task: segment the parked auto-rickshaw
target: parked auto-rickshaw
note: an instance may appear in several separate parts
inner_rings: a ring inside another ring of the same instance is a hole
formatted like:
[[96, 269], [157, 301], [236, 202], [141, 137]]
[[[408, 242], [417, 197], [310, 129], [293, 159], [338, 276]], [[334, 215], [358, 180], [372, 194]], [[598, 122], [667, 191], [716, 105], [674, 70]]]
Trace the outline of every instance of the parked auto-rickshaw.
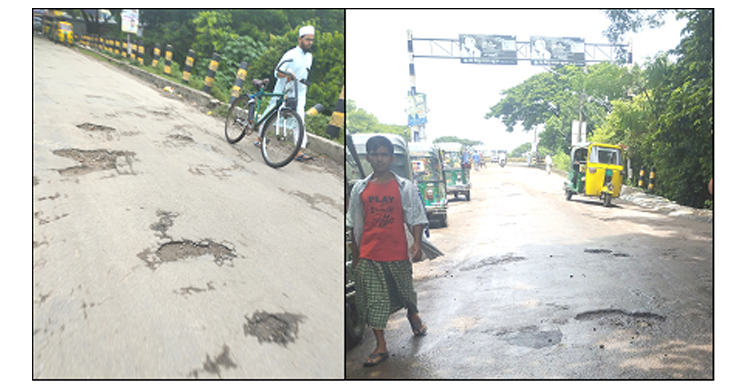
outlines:
[[447, 187], [447, 193], [451, 194], [456, 198], [460, 194], [464, 196], [468, 202], [470, 199], [470, 191], [471, 187], [470, 178], [471, 163], [468, 156], [468, 153], [463, 145], [459, 143], [449, 142], [444, 143], [436, 143], [441, 151]]
[[431, 227], [447, 227], [447, 213], [448, 207], [446, 182], [442, 164], [440, 150], [437, 146], [424, 143], [409, 143], [409, 150], [413, 173], [424, 202], [427, 214]]
[[55, 42], [71, 44], [73, 43], [73, 27], [71, 23], [63, 21], [59, 21], [55, 27], [55, 33], [54, 38]]
[[578, 194], [599, 197], [603, 202], [604, 206], [610, 207], [612, 199], [619, 197], [625, 171], [623, 151], [622, 146], [598, 143], [586, 143], [571, 148], [571, 162], [568, 178], [564, 185], [566, 200], [570, 200], [573, 195]]
[[[365, 325], [357, 312], [356, 301], [356, 290], [353, 265], [353, 260], [350, 245], [354, 238], [351, 235], [349, 229], [346, 229], [345, 268], [345, 349], [349, 349], [360, 342], [363, 336]], [[346, 134], [345, 163], [346, 167], [345, 171], [347, 187], [345, 197], [345, 206], [348, 211], [349, 198], [353, 185], [359, 180], [363, 179], [372, 172], [372, 168], [365, 158], [366, 152], [366, 143], [368, 139], [377, 134]], [[408, 145], [402, 137], [392, 134], [379, 134], [386, 136], [393, 142], [396, 158], [391, 168], [396, 174], [412, 180], [411, 167], [409, 159]], [[436, 247], [423, 234], [422, 241], [423, 258], [434, 259], [444, 254]]]

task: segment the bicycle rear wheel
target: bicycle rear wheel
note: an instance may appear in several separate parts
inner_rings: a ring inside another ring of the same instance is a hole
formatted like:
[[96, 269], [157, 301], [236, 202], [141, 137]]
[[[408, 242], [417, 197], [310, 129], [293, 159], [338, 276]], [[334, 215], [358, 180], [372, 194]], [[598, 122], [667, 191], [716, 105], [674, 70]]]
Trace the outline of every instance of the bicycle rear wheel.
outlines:
[[254, 101], [252, 104], [247, 95], [240, 95], [233, 103], [230, 107], [227, 116], [225, 124], [225, 135], [228, 142], [233, 144], [239, 141], [247, 134], [252, 132], [251, 118], [254, 113]]
[[284, 109], [274, 113], [265, 121], [261, 134], [261, 145], [262, 155], [267, 165], [276, 168], [285, 166], [294, 158], [300, 149], [304, 132], [304, 124], [298, 114], [292, 110]]

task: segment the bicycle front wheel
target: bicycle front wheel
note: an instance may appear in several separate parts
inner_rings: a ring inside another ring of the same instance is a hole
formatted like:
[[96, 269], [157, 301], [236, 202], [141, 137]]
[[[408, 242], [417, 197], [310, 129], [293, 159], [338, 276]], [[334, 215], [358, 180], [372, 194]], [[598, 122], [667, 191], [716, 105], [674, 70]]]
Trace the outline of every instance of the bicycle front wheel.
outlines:
[[230, 107], [227, 116], [225, 124], [225, 135], [228, 142], [233, 144], [239, 141], [248, 133], [252, 132], [252, 126], [250, 121], [253, 114], [249, 108], [250, 104], [248, 95], [240, 95], [233, 103]]
[[273, 113], [266, 121], [261, 132], [261, 145], [262, 155], [267, 165], [276, 168], [282, 167], [288, 164], [296, 155], [300, 149], [305, 129], [304, 124], [298, 114], [294, 111], [285, 109]]

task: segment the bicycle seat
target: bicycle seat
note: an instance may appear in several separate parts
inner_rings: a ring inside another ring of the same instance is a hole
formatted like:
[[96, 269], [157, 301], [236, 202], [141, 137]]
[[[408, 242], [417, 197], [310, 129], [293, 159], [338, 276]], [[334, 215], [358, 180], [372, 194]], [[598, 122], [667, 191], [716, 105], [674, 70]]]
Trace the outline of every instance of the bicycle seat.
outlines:
[[252, 80], [252, 84], [256, 89], [260, 89], [264, 87], [269, 81], [269, 79], [265, 78], [267, 79], [260, 80], [254, 79]]

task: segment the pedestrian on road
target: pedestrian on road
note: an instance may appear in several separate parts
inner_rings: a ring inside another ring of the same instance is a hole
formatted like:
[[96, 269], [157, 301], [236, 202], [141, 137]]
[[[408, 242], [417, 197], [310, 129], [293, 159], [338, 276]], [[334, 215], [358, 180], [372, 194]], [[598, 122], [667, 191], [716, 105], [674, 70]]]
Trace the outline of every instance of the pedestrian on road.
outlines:
[[480, 167], [481, 156], [479, 154], [476, 150], [473, 153], [472, 157], [474, 162], [476, 172], [477, 171], [478, 171]]
[[550, 155], [548, 154], [546, 154], [545, 160], [546, 170], [548, 174], [549, 176], [551, 172], [552, 159]]
[[[298, 79], [297, 102], [296, 111], [302, 120], [303, 125], [305, 120], [305, 108], [307, 87], [310, 85], [308, 78], [313, 59], [313, 55], [309, 53], [314, 41], [315, 30], [313, 26], [305, 26], [299, 29], [298, 45], [285, 53], [278, 63], [275, 69], [275, 76], [277, 80], [273, 92], [280, 94], [284, 92], [287, 82]], [[313, 158], [305, 153], [301, 150], [307, 147], [307, 135], [304, 131], [300, 151], [294, 160], [301, 161], [311, 160]], [[275, 105], [279, 97], [273, 97], [268, 106], [266, 112]], [[260, 147], [260, 135], [254, 145]]]
[[[356, 294], [355, 301], [358, 313], [373, 330], [377, 343], [376, 348], [364, 362], [364, 366], [375, 366], [388, 357], [388, 353], [384, 333], [389, 315], [403, 306], [407, 309], [407, 316], [415, 337], [426, 334], [426, 327], [418, 313], [416, 292], [413, 286], [411, 260], [421, 260], [421, 246], [423, 231], [428, 222], [418, 190], [412, 182], [397, 175], [389, 169], [395, 158], [393, 145], [389, 139], [383, 136], [374, 136], [366, 142], [366, 159], [372, 166], [374, 173], [353, 185], [346, 222], [354, 237], [352, 248]], [[414, 240], [409, 247], [409, 232]]]

